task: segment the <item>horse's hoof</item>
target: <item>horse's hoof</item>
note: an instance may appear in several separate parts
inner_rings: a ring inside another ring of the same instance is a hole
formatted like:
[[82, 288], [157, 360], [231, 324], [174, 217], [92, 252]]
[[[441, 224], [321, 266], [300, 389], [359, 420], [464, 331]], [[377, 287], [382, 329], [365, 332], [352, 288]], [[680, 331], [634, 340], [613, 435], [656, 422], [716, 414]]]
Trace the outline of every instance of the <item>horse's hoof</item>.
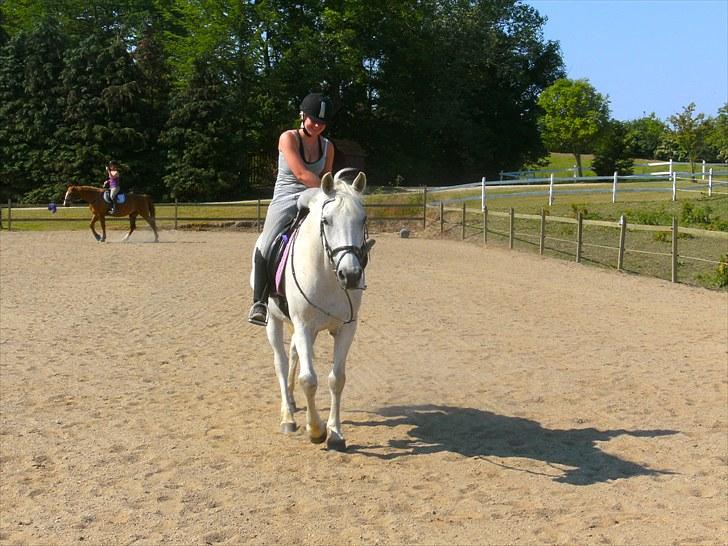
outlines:
[[327, 436], [326, 432], [325, 432], [319, 437], [310, 437], [311, 444], [312, 443], [316, 444], [320, 444], [322, 443], [326, 440]]
[[281, 423], [280, 428], [281, 432], [285, 434], [290, 434], [296, 432], [297, 428], [298, 428], [296, 424], [297, 423], [284, 422], [286, 423]]
[[345, 440], [340, 438], [336, 439], [332, 438], [328, 438], [326, 443], [327, 445], [327, 449], [334, 451], [341, 452], [346, 452], [347, 448]]

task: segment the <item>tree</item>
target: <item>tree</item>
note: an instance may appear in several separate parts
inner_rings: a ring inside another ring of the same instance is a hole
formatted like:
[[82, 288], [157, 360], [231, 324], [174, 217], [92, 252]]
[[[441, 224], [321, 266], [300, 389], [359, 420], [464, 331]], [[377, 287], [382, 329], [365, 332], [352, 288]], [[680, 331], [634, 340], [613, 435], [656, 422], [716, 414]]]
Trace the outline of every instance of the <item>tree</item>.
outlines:
[[88, 36], [75, 47], [68, 50], [61, 78], [64, 95], [64, 122], [57, 131], [57, 138], [61, 145], [60, 157], [68, 180], [86, 183], [98, 183], [104, 175], [104, 165], [112, 158], [121, 161], [124, 174], [122, 182], [126, 189], [142, 187], [138, 169], [138, 154], [148, 146], [144, 131], [143, 106], [139, 82], [139, 73], [126, 44], [119, 36], [103, 32], [98, 32]]
[[629, 145], [630, 153], [635, 157], [646, 159], [652, 159], [656, 157], [656, 152], [663, 134], [667, 131], [667, 127], [665, 123], [656, 117], [654, 112], [648, 116], [630, 121], [625, 123], [627, 133], [626, 138]]
[[712, 120], [711, 127], [706, 138], [708, 145], [712, 148], [715, 159], [722, 162], [728, 162], [728, 102], [719, 109], [717, 117]]
[[627, 140], [628, 130], [625, 123], [615, 120], [611, 120], [601, 134], [594, 150], [594, 158], [592, 162], [592, 168], [598, 176], [608, 176], [616, 172], [621, 176], [633, 174], [633, 160], [630, 156], [630, 151]]
[[0, 177], [3, 182], [0, 191], [0, 198], [25, 199], [29, 192], [35, 192], [40, 200], [60, 193], [63, 173], [58, 161], [59, 144], [55, 134], [57, 127], [63, 123], [60, 81], [66, 43], [53, 20], [44, 20], [33, 29], [16, 34], [5, 47], [0, 50]]
[[672, 126], [674, 139], [677, 144], [685, 153], [686, 158], [690, 163], [691, 171], [694, 175], [695, 169], [694, 164], [705, 150], [706, 130], [705, 117], [703, 113], [694, 115], [696, 105], [691, 102], [688, 106], [684, 107], [682, 112], [676, 115], [670, 116], [669, 120]]
[[549, 151], [565, 151], [575, 154], [578, 176], [582, 176], [582, 168], [581, 155], [593, 151], [597, 143], [599, 135], [608, 123], [609, 115], [608, 99], [596, 91], [587, 80], [578, 80], [560, 79], [542, 93], [538, 102], [543, 111], [540, 121], [543, 138]]
[[184, 200], [223, 199], [235, 194], [239, 180], [236, 157], [242, 152], [234, 148], [229, 137], [235, 130], [231, 115], [233, 107], [219, 70], [211, 59], [200, 59], [195, 63], [193, 76], [186, 88], [180, 90], [173, 95], [170, 102], [170, 117], [160, 138], [167, 151], [166, 173], [164, 183], [171, 196]]

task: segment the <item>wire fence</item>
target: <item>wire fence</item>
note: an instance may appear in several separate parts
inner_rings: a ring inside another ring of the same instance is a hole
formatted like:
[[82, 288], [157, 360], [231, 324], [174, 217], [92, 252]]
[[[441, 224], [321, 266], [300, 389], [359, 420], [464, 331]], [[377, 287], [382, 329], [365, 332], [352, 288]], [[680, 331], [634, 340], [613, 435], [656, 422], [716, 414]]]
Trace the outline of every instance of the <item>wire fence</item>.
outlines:
[[717, 269], [728, 268], [728, 232], [706, 230], [680, 226], [677, 218], [673, 217], [670, 226], [633, 224], [623, 214], [617, 222], [584, 219], [580, 211], [575, 218], [552, 216], [543, 208], [540, 215], [516, 213], [514, 207], [506, 211], [468, 210], [466, 202], [462, 202], [459, 209], [440, 202], [437, 214], [430, 220], [439, 225], [439, 235], [488, 244], [507, 245], [508, 249], [530, 250], [574, 260], [578, 263], [587, 263], [669, 279], [673, 282], [687, 281], [699, 284], [715, 274]]

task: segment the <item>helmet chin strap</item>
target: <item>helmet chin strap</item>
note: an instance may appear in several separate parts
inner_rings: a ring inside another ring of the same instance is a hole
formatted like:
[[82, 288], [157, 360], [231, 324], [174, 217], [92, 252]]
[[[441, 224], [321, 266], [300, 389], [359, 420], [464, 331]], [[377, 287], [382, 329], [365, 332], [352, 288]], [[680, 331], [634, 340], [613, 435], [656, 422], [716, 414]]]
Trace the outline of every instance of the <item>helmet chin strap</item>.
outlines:
[[307, 137], [311, 137], [312, 136], [311, 133], [309, 133], [305, 127], [305, 126], [302, 122], [301, 127], [301, 128], [303, 132]]

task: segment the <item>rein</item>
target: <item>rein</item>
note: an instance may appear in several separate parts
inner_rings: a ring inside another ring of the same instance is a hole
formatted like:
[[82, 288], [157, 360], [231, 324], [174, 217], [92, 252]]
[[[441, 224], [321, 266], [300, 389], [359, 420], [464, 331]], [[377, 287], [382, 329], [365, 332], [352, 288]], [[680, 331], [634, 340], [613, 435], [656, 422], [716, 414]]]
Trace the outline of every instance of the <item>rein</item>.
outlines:
[[[347, 253], [351, 253], [356, 256], [364, 270], [368, 262], [368, 253], [366, 250], [366, 241], [368, 236], [367, 223], [364, 224], [364, 243], [361, 248], [354, 245], [346, 245], [338, 247], [332, 249], [327, 239], [324, 227], [326, 224], [323, 215], [323, 210], [326, 204], [334, 201], [336, 197], [332, 197], [323, 202], [321, 209], [320, 230], [321, 240], [328, 259], [334, 273], [336, 272], [341, 261]], [[291, 243], [291, 271], [297, 288], [307, 303], [327, 316], [343, 322], [343, 324], [349, 324], [355, 320], [351, 298], [349, 294], [349, 289], [342, 288], [347, 299], [350, 314], [349, 320], [345, 321], [333, 315], [313, 302], [305, 293], [299, 283], [295, 270], [295, 262], [294, 255], [298, 232], [297, 230]], [[335, 261], [335, 257], [338, 253], [342, 253], [338, 261]], [[364, 286], [355, 290], [366, 290], [366, 284]]]

